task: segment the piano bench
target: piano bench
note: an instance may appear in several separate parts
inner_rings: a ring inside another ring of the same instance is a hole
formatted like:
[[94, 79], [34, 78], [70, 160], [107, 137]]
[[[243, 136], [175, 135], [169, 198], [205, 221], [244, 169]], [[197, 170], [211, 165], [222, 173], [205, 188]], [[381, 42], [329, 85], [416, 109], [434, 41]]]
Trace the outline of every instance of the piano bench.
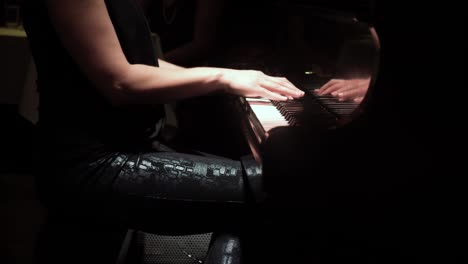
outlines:
[[241, 258], [240, 241], [237, 236], [230, 234], [216, 234], [210, 233], [189, 235], [173, 236], [168, 236], [151, 234], [139, 231], [129, 230], [121, 248], [116, 264], [128, 264], [132, 263], [145, 264], [199, 264], [203, 263], [208, 264], [223, 264], [227, 263], [236, 264], [241, 264]]
[[240, 242], [238, 237], [228, 234], [219, 234], [215, 236], [211, 233], [191, 235], [173, 236], [166, 236], [150, 234], [145, 232], [85, 223], [80, 223], [62, 215], [48, 215], [46, 222], [39, 234], [36, 243], [36, 264], [43, 264], [67, 263], [72, 264], [84, 263], [135, 264], [191, 264], [195, 263], [218, 264], [226, 263], [227, 258], [231, 264], [242, 264], [240, 257]]

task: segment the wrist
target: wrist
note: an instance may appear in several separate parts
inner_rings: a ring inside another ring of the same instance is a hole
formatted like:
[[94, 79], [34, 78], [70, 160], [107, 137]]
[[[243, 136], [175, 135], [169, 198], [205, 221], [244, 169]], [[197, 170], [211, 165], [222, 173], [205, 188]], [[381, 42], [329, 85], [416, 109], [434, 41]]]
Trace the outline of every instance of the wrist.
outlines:
[[231, 85], [231, 81], [229, 77], [228, 78], [230, 69], [225, 69], [215, 68], [214, 70], [213, 79], [216, 84], [215, 85], [217, 86], [217, 90], [222, 92], [225, 93], [229, 93]]

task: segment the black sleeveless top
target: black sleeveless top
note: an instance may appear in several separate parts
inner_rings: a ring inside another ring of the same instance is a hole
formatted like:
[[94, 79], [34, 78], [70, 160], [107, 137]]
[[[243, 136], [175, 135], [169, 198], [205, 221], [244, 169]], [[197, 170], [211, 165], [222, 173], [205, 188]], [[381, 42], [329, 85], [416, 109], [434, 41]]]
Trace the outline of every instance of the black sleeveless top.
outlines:
[[[39, 121], [38, 126], [41, 133], [41, 141], [48, 149], [66, 153], [73, 156], [91, 158], [104, 152], [127, 150], [138, 151], [150, 145], [164, 123], [164, 105], [142, 105], [112, 106], [109, 102], [87, 78], [70, 56], [59, 39], [49, 19], [44, 0], [24, 0], [24, 24], [37, 70], [38, 76], [39, 106]], [[149, 28], [142, 12], [134, 0], [106, 0], [105, 2], [120, 43], [127, 59], [132, 64], [142, 64], [158, 66], [153, 43], [151, 39]]]

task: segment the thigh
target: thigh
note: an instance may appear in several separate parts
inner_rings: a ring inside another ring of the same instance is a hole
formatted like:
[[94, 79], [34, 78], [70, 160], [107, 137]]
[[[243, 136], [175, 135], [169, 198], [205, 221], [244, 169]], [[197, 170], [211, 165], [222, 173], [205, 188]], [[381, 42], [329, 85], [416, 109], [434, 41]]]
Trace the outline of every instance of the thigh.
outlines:
[[251, 214], [253, 207], [246, 203], [245, 184], [241, 163], [234, 160], [173, 152], [146, 152], [142, 153], [112, 153], [94, 162], [81, 166], [80, 175], [71, 177], [73, 184], [66, 183], [62, 186], [69, 185], [74, 197], [68, 196], [70, 201], [64, 209], [75, 217], [82, 218], [107, 225], [112, 224], [137, 229], [148, 232], [164, 234], [181, 234], [207, 232], [237, 228], [243, 221], [248, 219], [246, 215]]
[[108, 167], [100, 172], [101, 176], [112, 181], [102, 181], [104, 185], [111, 186], [114, 192], [121, 194], [135, 194], [157, 200], [162, 203], [170, 201], [185, 202], [218, 203], [244, 203], [244, 186], [241, 162], [233, 160], [173, 152], [150, 152], [133, 155], [129, 154], [121, 154], [114, 158]]

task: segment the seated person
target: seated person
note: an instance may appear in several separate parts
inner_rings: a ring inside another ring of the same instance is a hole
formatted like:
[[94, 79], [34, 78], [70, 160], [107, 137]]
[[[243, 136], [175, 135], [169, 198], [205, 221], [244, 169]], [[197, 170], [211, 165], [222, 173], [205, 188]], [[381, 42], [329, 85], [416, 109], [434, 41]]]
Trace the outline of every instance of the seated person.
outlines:
[[42, 200], [49, 208], [82, 219], [155, 233], [191, 233], [217, 229], [221, 227], [235, 228], [241, 219], [250, 219], [239, 214], [239, 209], [262, 200], [263, 194], [257, 192], [260, 181], [250, 179], [262, 175], [244, 175], [246, 164], [238, 160], [199, 155], [187, 150], [178, 151], [167, 145], [161, 135], [165, 122], [163, 104], [183, 99], [217, 92], [247, 97], [263, 97], [275, 100], [303, 97], [304, 93], [284, 78], [270, 76], [258, 71], [203, 67], [185, 68], [157, 59], [144, 15], [134, 0], [24, 0], [24, 24], [37, 69], [40, 105], [36, 155], [35, 154], [38, 190]]

